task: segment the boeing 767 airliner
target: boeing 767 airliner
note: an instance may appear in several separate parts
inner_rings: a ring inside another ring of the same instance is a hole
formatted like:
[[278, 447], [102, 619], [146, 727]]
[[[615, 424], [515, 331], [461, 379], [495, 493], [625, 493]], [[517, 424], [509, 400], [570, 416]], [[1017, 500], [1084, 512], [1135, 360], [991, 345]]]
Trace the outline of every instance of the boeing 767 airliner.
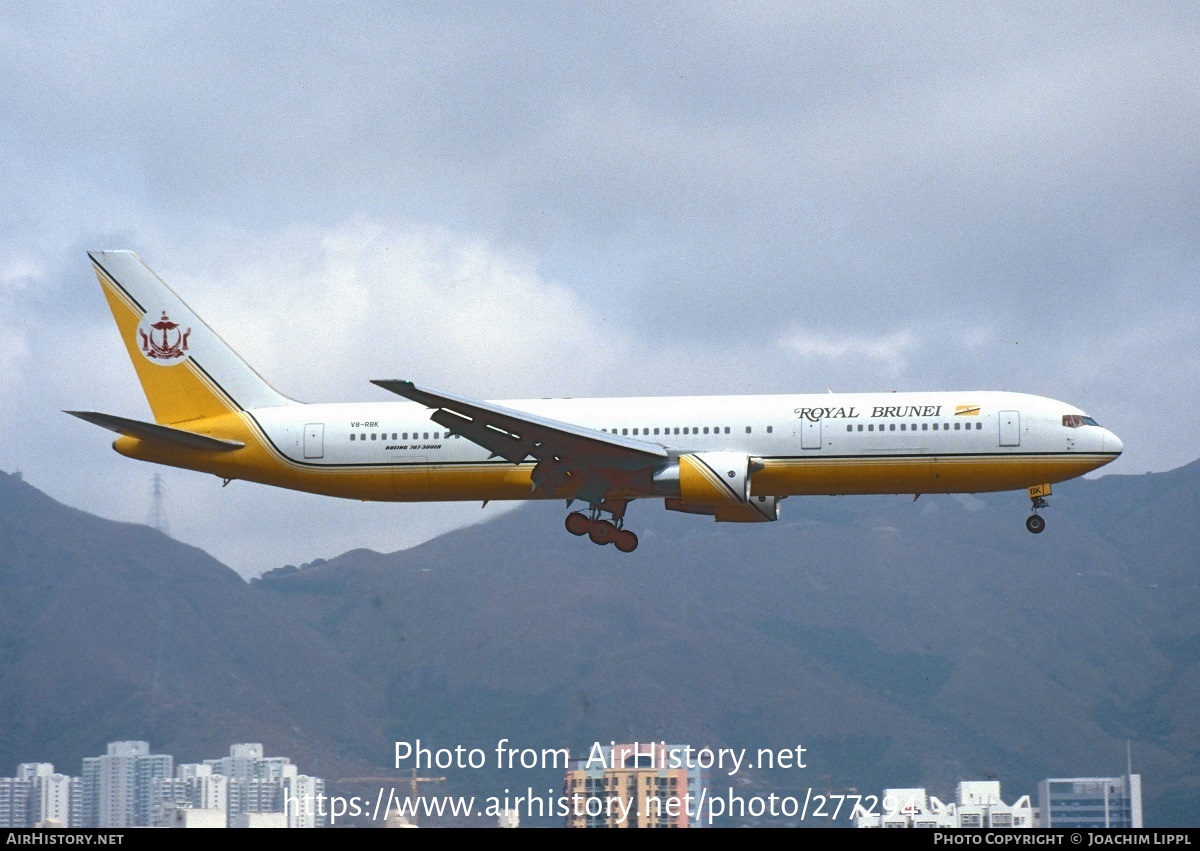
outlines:
[[375, 380], [405, 401], [304, 405], [275, 391], [131, 251], [103, 251], [89, 255], [153, 414], [154, 423], [94, 412], [68, 412], [118, 433], [115, 450], [132, 458], [286, 488], [360, 500], [407, 501], [563, 499], [588, 506], [566, 516], [567, 531], [630, 553], [639, 540], [624, 524], [627, 507], [634, 499], [663, 499], [666, 509], [710, 516], [720, 522], [776, 521], [781, 498], [797, 495], [944, 493], [1027, 490], [1034, 510], [1025, 525], [1038, 534], [1052, 484], [1091, 472], [1120, 456], [1122, 442], [1080, 409], [1052, 399], [1019, 393], [989, 391], [483, 401], [431, 389], [406, 380]]

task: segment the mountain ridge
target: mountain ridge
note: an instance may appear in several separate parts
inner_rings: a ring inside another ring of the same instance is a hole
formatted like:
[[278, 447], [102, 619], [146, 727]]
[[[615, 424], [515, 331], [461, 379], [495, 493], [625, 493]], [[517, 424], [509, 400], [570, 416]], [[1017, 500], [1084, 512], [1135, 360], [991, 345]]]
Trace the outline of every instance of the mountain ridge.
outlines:
[[[1121, 773], [1127, 738], [1144, 781], [1148, 824], [1188, 824], [1200, 807], [1198, 590], [1192, 532], [1200, 518], [1199, 462], [1168, 473], [1081, 480], [1056, 487], [1043, 536], [1025, 532], [1022, 494], [788, 499], [776, 524], [747, 527], [717, 524], [636, 503], [628, 519], [643, 539], [637, 554], [623, 556], [561, 532], [561, 505], [537, 503], [396, 553], [360, 550], [246, 583], [222, 564], [145, 527], [123, 526], [63, 507], [11, 476], [0, 476], [0, 602], [6, 628], [0, 646], [0, 707], [17, 722], [0, 739], [0, 759], [76, 764], [111, 738], [149, 738], [155, 749], [191, 759], [221, 755], [232, 741], [264, 741], [311, 773], [380, 772], [401, 739], [492, 748], [501, 737], [530, 747], [582, 747], [623, 738], [755, 748], [806, 745], [812, 758], [805, 771], [750, 771], [738, 781], [755, 790], [827, 785], [876, 793], [884, 786], [924, 785], [944, 797], [958, 780], [998, 774], [1008, 799], [1027, 792], [1043, 777]], [[514, 783], [561, 785], [561, 772], [480, 772], [450, 778], [451, 787], [483, 793]], [[55, 710], [77, 694], [90, 695], [86, 713]], [[55, 687], [35, 675], [66, 657]], [[52, 624], [76, 624], [57, 644]], [[213, 646], [188, 649], [211, 629]]]

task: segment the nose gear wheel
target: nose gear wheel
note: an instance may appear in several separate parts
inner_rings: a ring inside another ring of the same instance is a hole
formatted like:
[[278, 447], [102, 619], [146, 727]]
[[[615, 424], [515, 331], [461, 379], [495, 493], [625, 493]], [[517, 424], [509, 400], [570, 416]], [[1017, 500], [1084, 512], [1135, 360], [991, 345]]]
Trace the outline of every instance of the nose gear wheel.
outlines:
[[1029, 532], [1035, 534], [1039, 534], [1046, 528], [1046, 520], [1036, 513], [1038, 510], [1048, 507], [1048, 503], [1044, 497], [1039, 496], [1031, 497], [1033, 513], [1026, 519], [1026, 527]]

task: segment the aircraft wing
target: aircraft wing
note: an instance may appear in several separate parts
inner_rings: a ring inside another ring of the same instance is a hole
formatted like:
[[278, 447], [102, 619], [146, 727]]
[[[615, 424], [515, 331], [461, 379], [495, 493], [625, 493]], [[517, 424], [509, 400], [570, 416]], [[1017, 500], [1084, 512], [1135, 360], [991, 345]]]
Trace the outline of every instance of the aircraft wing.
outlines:
[[512, 409], [493, 403], [419, 387], [409, 380], [374, 380], [374, 384], [432, 409], [431, 420], [488, 450], [493, 455], [518, 464], [530, 457], [538, 461], [532, 477], [534, 489], [598, 503], [606, 492], [629, 474], [656, 466], [669, 456], [667, 450], [661, 445], [608, 433]]

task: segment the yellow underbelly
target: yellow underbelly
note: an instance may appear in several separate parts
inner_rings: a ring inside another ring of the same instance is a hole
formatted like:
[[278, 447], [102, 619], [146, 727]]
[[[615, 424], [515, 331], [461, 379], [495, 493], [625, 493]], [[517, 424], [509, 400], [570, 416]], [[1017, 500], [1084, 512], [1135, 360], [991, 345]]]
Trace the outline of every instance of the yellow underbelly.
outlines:
[[1094, 456], [1052, 455], [996, 455], [983, 456], [908, 456], [902, 457], [763, 459], [764, 469], [753, 475], [751, 489], [754, 495], [814, 495], [987, 492], [1023, 489], [1035, 484], [1059, 482], [1082, 475], [1103, 465], [1108, 460]]

